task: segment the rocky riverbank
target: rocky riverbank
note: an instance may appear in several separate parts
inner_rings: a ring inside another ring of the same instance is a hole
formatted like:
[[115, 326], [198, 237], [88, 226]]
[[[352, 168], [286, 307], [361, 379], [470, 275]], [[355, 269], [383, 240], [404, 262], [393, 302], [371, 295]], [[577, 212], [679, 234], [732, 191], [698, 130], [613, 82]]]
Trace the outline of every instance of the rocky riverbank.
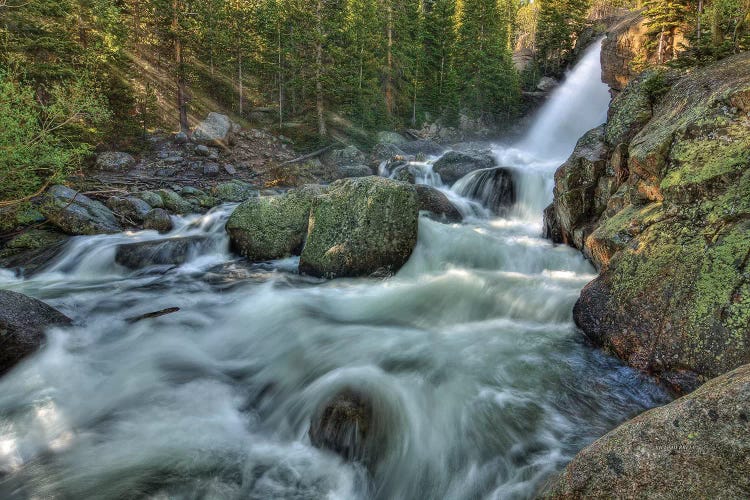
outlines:
[[632, 366], [658, 377], [676, 392], [692, 394], [629, 421], [583, 450], [544, 494], [551, 498], [672, 497], [679, 493], [694, 497], [735, 498], [750, 495], [748, 448], [750, 404], [748, 370], [750, 359], [750, 115], [750, 54], [740, 54], [706, 67], [684, 72], [656, 68], [637, 77], [613, 100], [606, 125], [588, 132], [579, 142], [574, 153], [556, 173], [554, 203], [545, 211], [546, 236], [579, 249], [600, 269], [600, 275], [583, 290], [574, 310], [575, 321], [589, 339]]

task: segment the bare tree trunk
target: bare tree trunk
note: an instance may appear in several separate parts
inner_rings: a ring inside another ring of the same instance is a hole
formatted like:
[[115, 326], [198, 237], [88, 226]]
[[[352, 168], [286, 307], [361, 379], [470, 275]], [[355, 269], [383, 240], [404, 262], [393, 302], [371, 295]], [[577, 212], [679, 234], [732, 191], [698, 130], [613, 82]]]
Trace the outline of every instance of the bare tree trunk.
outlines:
[[385, 86], [385, 93], [386, 109], [388, 116], [392, 115], [394, 106], [393, 85], [393, 55], [392, 51], [393, 47], [393, 11], [392, 6], [389, 1], [387, 8], [387, 70]]
[[239, 114], [242, 115], [244, 111], [244, 96], [243, 73], [243, 60], [241, 47], [238, 46], [238, 78], [239, 100]]
[[697, 36], [698, 44], [700, 44], [700, 41], [702, 33], [702, 22], [703, 4], [703, 0], [699, 0], [698, 2], [697, 19]]
[[281, 129], [283, 122], [283, 102], [284, 98], [283, 91], [283, 79], [282, 56], [281, 33], [281, 27], [279, 26], [277, 27], [278, 55], [278, 112], [279, 126]]
[[315, 75], [316, 85], [316, 106], [318, 126], [318, 133], [320, 137], [325, 137], [327, 134], [325, 119], [325, 113], [322, 76], [323, 78], [323, 39], [324, 35], [322, 14], [322, 4], [323, 0], [317, 0], [316, 13], [316, 25], [317, 37], [315, 49], [316, 53]]
[[663, 62], [663, 57], [664, 35], [664, 31], [663, 28], [660, 34], [657, 52], [657, 60], [658, 64], [662, 64]]
[[183, 61], [183, 49], [179, 31], [180, 27], [179, 22], [179, 0], [173, 0], [172, 5], [173, 11], [172, 28], [174, 39], [175, 62], [176, 68], [177, 98], [177, 103], [179, 115], [179, 121], [180, 131], [187, 133], [189, 128], [187, 113], [186, 92], [185, 85]]

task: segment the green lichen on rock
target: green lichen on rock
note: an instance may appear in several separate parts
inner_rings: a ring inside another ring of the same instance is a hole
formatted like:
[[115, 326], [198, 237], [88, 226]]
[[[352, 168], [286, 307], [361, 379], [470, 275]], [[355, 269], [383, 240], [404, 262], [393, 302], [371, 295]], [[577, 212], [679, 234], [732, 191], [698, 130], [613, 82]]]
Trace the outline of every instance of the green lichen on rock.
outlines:
[[307, 233], [309, 214], [314, 199], [324, 191], [320, 186], [311, 185], [289, 192], [284, 195], [254, 198], [249, 199], [236, 208], [228, 220], [226, 227], [233, 250], [253, 261], [271, 260], [299, 254]]
[[566, 468], [560, 476], [551, 483], [541, 497], [555, 499], [598, 498], [747, 498], [750, 491], [750, 433], [747, 428], [750, 415], [750, 365], [745, 365], [727, 374], [712, 380], [693, 393], [662, 407], [650, 410], [625, 423], [581, 451]]
[[395, 272], [408, 260], [416, 244], [417, 237], [419, 202], [415, 187], [406, 183], [378, 177], [364, 177], [339, 181], [332, 184], [328, 192], [316, 199], [311, 212], [307, 241], [300, 259], [300, 271], [312, 275], [330, 278], [352, 276], [365, 276], [378, 272]]
[[[156, 192], [160, 197], [163, 203], [163, 207], [176, 214], [188, 214], [194, 212], [196, 208], [174, 191], [169, 189], [161, 189]], [[149, 200], [143, 200], [147, 202]]]
[[[587, 336], [633, 366], [659, 376], [678, 390], [691, 391], [700, 383], [750, 361], [750, 147], [750, 118], [742, 107], [750, 84], [750, 54], [739, 54], [708, 67], [696, 69], [682, 76], [664, 96], [652, 98], [653, 116], [629, 142], [627, 167], [619, 176], [610, 163], [603, 171], [613, 173], [620, 184], [607, 200], [607, 209], [583, 222], [593, 229], [585, 241], [584, 252], [603, 272], [583, 290], [573, 315]], [[582, 191], [572, 180], [566, 166], [557, 173], [555, 206], [560, 214], [571, 199], [586, 208], [602, 202], [603, 192]], [[598, 166], [590, 165], [574, 179], [589, 179], [602, 170]], [[574, 234], [568, 241], [580, 248]], [[650, 95], [648, 88], [640, 90], [644, 96]], [[630, 85], [645, 85], [642, 79]]]
[[217, 184], [212, 190], [212, 195], [220, 200], [227, 202], [242, 202], [250, 198], [258, 196], [258, 191], [251, 185], [245, 182], [237, 180], [233, 180], [228, 182]]
[[652, 101], [645, 84], [651, 79], [656, 77], [656, 73], [652, 70], [644, 73], [629, 84], [613, 101], [609, 110], [605, 136], [607, 143], [611, 146], [629, 142], [652, 117]]

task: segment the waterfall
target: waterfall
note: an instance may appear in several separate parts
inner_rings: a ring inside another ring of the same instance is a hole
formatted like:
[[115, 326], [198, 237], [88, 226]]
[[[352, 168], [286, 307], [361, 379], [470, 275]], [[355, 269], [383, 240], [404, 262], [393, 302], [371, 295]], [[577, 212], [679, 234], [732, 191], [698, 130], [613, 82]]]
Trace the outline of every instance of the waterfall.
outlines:
[[[175, 229], [167, 235], [146, 231], [73, 238], [57, 260], [26, 280], [0, 271], [0, 286], [40, 298], [75, 320], [75, 326], [50, 331], [47, 346], [0, 379], [0, 498], [207, 498], [232, 500], [276, 498], [383, 499], [533, 499], [549, 476], [560, 470], [577, 452], [630, 416], [667, 401], [664, 391], [637, 372], [581, 341], [570, 314], [582, 287], [596, 275], [578, 251], [541, 239], [542, 208], [551, 200], [552, 173], [572, 150], [578, 135], [602, 121], [607, 103], [598, 78], [598, 44], [594, 45], [540, 112], [528, 136], [513, 147], [493, 147], [502, 167], [478, 172], [457, 182], [454, 193], [440, 183], [428, 162], [410, 164], [404, 174], [442, 188], [467, 217], [463, 224], [444, 224], [421, 216], [417, 244], [407, 264], [392, 279], [344, 279], [328, 281], [297, 275], [298, 257], [255, 264], [230, 253], [224, 225], [234, 206], [224, 205], [205, 214], [174, 217]], [[365, 395], [371, 401], [373, 420], [363, 431], [375, 431], [378, 464], [369, 468], [315, 447], [310, 434], [311, 422], [329, 400], [343, 390]], [[133, 269], [117, 264], [118, 247], [139, 242], [160, 244], [188, 239], [211, 243], [185, 255], [185, 262]], [[176, 313], [133, 323], [128, 319], [159, 310], [180, 308]]]

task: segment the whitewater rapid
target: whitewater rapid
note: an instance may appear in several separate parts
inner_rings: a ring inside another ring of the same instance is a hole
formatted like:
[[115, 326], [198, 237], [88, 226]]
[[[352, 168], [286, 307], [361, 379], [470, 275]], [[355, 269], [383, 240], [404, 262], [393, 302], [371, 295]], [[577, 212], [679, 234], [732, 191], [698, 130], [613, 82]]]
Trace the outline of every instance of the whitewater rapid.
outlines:
[[[233, 206], [222, 206], [204, 215], [175, 218], [176, 230], [167, 237], [204, 235], [214, 243], [182, 266], [129, 271], [113, 263], [117, 244], [163, 237], [150, 232], [74, 238], [60, 257], [42, 272], [24, 281], [7, 272], [0, 273], [0, 286], [38, 297], [75, 319], [75, 327], [51, 331], [46, 348], [0, 379], [0, 498], [354, 499], [529, 498], [580, 449], [631, 416], [668, 400], [664, 391], [644, 377], [586, 344], [572, 322], [571, 310], [581, 288], [596, 275], [577, 251], [541, 239], [541, 211], [551, 201], [552, 175], [584, 131], [603, 122], [606, 86], [589, 85], [598, 81], [599, 46], [595, 44], [542, 111], [528, 139], [516, 145], [494, 147], [500, 163], [514, 168], [519, 200], [505, 218], [489, 217], [445, 186], [439, 186], [464, 205], [469, 217], [463, 224], [444, 224], [421, 217], [417, 247], [407, 265], [391, 280], [349, 279], [326, 281], [297, 275], [297, 258], [252, 265], [230, 254], [223, 225]], [[372, 472], [311, 446], [307, 431], [314, 411], [342, 388], [355, 388], [373, 399], [380, 426], [386, 430], [384, 458]], [[180, 307], [179, 313], [133, 324], [125, 319], [168, 307]], [[585, 100], [568, 100], [585, 92]]]

